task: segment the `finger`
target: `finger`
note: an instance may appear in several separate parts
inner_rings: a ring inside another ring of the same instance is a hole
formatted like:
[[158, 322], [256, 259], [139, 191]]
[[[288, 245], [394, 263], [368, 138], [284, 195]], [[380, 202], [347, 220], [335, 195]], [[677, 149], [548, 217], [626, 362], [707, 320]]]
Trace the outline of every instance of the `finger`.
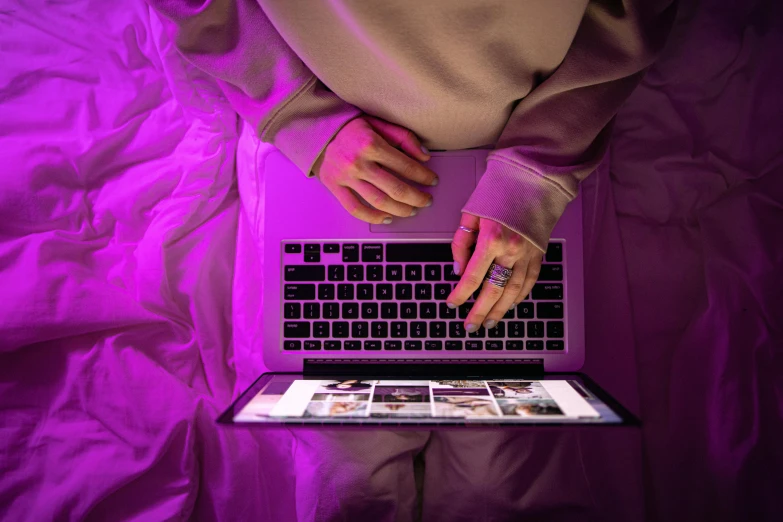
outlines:
[[394, 216], [407, 217], [416, 214], [413, 206], [405, 204], [395, 200], [383, 191], [379, 189], [371, 183], [360, 179], [351, 179], [348, 186], [361, 196], [368, 203], [373, 207], [383, 212], [391, 214]]
[[458, 228], [454, 235], [451, 246], [454, 263], [453, 270], [455, 274], [459, 275], [464, 267], [466, 267], [471, 256], [471, 248], [476, 242], [480, 224], [480, 218], [471, 214], [466, 213], [462, 213], [460, 220], [460, 225], [477, 232], [471, 233]]
[[401, 148], [404, 152], [420, 161], [427, 161], [430, 157], [429, 151], [423, 146], [417, 135], [409, 129], [402, 127], [381, 119], [369, 116], [363, 117], [373, 128], [376, 132], [386, 139], [391, 146]]
[[[477, 330], [484, 321], [486, 317], [500, 299], [504, 293], [505, 288], [484, 281], [481, 291], [465, 321], [465, 329], [470, 332]], [[515, 263], [515, 259], [511, 259], [506, 256], [501, 256], [494, 259], [494, 262], [504, 267], [513, 267]], [[488, 271], [489, 265], [484, 272], [484, 275]]]
[[[496, 253], [490, 247], [490, 243], [479, 239], [474, 252], [471, 256], [464, 270], [464, 272], [458, 284], [447, 299], [447, 302], [457, 306], [462, 304], [479, 288], [490, 265], [495, 257]], [[490, 294], [495, 293], [495, 300], [500, 297], [502, 290], [496, 289], [499, 291], [490, 290]]]
[[536, 250], [536, 252], [530, 260], [527, 267], [525, 278], [525, 280], [519, 293], [515, 299], [514, 303], [517, 304], [524, 300], [533, 288], [538, 278], [540, 271], [543, 258], [543, 254]]
[[422, 207], [432, 206], [432, 196], [415, 188], [401, 179], [377, 165], [371, 168], [363, 169], [360, 173], [359, 178], [374, 185], [376, 187], [387, 194], [394, 200], [411, 206]]
[[333, 187], [328, 187], [343, 207], [353, 216], [365, 222], [377, 224], [390, 224], [392, 220], [388, 214], [366, 206], [358, 198], [351, 189], [343, 186], [335, 186]]
[[[483, 324], [485, 328], [490, 329], [494, 327], [512, 307], [518, 298], [524, 284], [529, 262], [527, 258], [522, 258], [513, 263], [513, 268], [511, 277], [505, 287], [502, 295], [483, 319]], [[471, 318], [469, 313], [468, 319], [478, 321], [477, 317]], [[495, 261], [504, 266], [503, 262]]]
[[368, 158], [394, 173], [398, 174], [404, 178], [414, 181], [420, 184], [432, 186], [437, 185], [438, 181], [437, 175], [431, 170], [409, 156], [395, 148], [383, 139], [380, 139], [368, 153]]

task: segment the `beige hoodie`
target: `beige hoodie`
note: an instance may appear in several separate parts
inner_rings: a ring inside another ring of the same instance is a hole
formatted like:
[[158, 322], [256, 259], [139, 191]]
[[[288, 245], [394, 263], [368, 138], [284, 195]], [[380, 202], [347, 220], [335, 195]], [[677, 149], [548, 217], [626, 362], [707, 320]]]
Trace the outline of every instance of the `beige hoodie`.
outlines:
[[165, 19], [173, 40], [187, 59], [216, 78], [238, 113], [258, 129], [260, 139], [275, 145], [308, 176], [317, 157], [342, 126], [363, 112], [412, 129], [432, 151], [494, 146], [484, 176], [462, 211], [497, 221], [523, 235], [544, 251], [554, 225], [577, 192], [578, 185], [600, 162], [608, 139], [610, 121], [662, 47], [675, 15], [674, 0], [385, 0], [149, 0]]

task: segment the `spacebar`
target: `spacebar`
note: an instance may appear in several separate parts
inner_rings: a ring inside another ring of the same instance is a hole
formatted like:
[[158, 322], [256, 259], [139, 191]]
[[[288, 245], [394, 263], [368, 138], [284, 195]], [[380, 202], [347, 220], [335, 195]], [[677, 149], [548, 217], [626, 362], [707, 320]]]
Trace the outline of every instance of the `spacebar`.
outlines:
[[386, 243], [386, 262], [453, 262], [451, 243]]

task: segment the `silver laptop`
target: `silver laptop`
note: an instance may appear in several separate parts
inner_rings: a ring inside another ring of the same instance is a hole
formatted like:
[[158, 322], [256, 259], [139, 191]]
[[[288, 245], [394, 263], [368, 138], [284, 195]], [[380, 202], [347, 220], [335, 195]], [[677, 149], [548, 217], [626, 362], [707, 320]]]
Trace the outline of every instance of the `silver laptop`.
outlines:
[[460, 277], [453, 275], [450, 242], [459, 223], [461, 209], [484, 173], [487, 149], [434, 153], [426, 165], [441, 177], [437, 187], [418, 187], [433, 195], [433, 205], [410, 218], [395, 218], [391, 225], [371, 225], [351, 217], [319, 181], [307, 178], [280, 154], [270, 155], [266, 164], [264, 251], [264, 327], [262, 349], [266, 367], [275, 372], [305, 372], [314, 365], [347, 364], [481, 363], [530, 363], [545, 372], [572, 372], [580, 369], [585, 358], [583, 292], [582, 211], [579, 197], [567, 207], [551, 238], [538, 281], [529, 297], [504, 317], [495, 328], [467, 334], [462, 326], [474, 299], [452, 311], [444, 302]]

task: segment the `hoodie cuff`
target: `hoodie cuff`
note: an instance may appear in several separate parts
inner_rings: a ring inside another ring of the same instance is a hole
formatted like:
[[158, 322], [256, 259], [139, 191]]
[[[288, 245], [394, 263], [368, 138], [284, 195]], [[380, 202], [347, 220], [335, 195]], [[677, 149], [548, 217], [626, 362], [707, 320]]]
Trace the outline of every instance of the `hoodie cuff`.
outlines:
[[563, 187], [539, 174], [519, 165], [509, 163], [501, 159], [490, 157], [487, 162], [487, 168], [472, 195], [461, 211], [498, 222], [521, 235], [535, 245], [541, 252], [545, 252], [553, 229], [565, 210], [567, 205], [575, 196], [568, 193]]

